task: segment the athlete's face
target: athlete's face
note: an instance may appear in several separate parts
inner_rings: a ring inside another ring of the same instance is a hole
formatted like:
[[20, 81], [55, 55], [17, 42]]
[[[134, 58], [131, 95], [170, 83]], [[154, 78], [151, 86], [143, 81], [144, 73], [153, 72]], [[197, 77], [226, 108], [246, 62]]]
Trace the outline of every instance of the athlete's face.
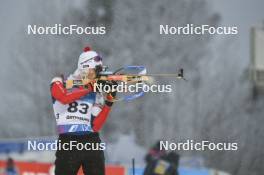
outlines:
[[96, 77], [96, 73], [94, 68], [89, 68], [87, 73], [88, 73], [87, 77], [89, 78], [87, 79], [95, 79]]

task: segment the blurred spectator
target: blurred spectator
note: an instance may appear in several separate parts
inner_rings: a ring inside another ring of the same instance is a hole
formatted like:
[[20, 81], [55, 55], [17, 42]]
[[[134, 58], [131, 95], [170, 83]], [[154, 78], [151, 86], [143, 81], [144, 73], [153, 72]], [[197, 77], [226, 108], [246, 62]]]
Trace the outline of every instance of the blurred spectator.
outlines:
[[19, 175], [18, 172], [17, 167], [16, 169], [15, 164], [12, 158], [8, 158], [5, 171], [5, 175]]
[[180, 156], [177, 153], [173, 152], [166, 153], [165, 151], [160, 150], [159, 146], [159, 142], [157, 142], [149, 151], [145, 158], [147, 165], [144, 171], [144, 175], [178, 175], [178, 168]]
[[158, 159], [162, 156], [166, 154], [167, 153], [163, 150], [160, 150], [160, 141], [157, 141], [155, 145], [152, 147], [150, 149], [145, 157], [145, 160], [147, 164], [153, 161]]

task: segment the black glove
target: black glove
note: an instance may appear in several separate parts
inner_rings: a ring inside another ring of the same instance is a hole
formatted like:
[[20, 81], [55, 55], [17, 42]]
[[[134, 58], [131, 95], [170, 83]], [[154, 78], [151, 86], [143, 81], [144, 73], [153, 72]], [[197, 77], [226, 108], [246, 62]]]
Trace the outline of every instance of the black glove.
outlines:
[[103, 67], [101, 65], [97, 65], [96, 67], [95, 65], [95, 70], [96, 78], [99, 78], [100, 76], [101, 71], [102, 73]]
[[[105, 104], [110, 107], [112, 106], [114, 101], [113, 100], [115, 99], [117, 91], [116, 93], [116, 91], [112, 91], [108, 93], [105, 101]], [[117, 84], [118, 86], [117, 82], [113, 81], [107, 81], [106, 84], [111, 86], [114, 85], [116, 86]]]

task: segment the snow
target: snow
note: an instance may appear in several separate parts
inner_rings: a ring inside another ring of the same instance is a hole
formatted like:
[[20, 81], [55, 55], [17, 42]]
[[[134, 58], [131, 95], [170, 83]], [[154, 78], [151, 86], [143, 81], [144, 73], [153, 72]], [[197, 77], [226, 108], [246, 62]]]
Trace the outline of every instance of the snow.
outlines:
[[106, 152], [107, 162], [115, 164], [122, 164], [131, 165], [132, 159], [133, 158], [135, 159], [136, 163], [137, 164], [143, 166], [144, 166], [144, 157], [147, 151], [145, 148], [140, 146], [135, 143], [135, 136], [134, 134], [131, 134], [127, 135], [121, 135], [117, 141], [115, 143], [107, 144]]

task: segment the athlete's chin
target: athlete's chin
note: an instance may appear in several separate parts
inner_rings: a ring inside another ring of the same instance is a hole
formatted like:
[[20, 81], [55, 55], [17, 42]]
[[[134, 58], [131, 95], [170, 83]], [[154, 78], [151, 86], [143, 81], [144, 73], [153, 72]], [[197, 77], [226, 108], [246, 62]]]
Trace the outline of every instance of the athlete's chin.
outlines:
[[95, 75], [93, 73], [92, 75], [88, 75], [88, 79], [92, 79], [90, 80], [95, 79]]

